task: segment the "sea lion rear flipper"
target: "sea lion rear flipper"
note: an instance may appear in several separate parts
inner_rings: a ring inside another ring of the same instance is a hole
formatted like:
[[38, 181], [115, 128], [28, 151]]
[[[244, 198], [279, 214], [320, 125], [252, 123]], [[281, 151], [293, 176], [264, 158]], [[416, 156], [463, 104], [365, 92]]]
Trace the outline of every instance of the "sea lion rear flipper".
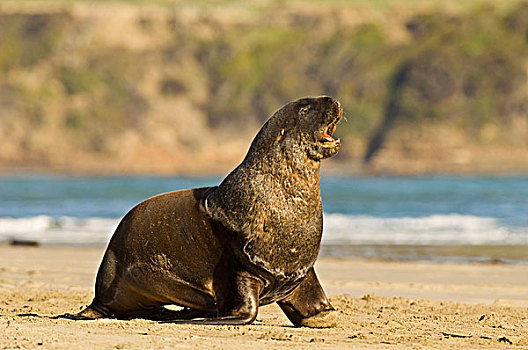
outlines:
[[91, 320], [105, 317], [106, 316], [102, 313], [94, 309], [92, 305], [90, 305], [80, 312], [76, 314], [64, 313], [66, 314], [59, 315], [55, 318], [63, 318], [73, 320]]
[[175, 323], [214, 325], [239, 325], [252, 323], [256, 319], [259, 305], [259, 296], [263, 286], [262, 280], [245, 271], [240, 271], [235, 274], [234, 279], [220, 286], [216, 291], [218, 307], [218, 317], [186, 320], [174, 320], [168, 322]]
[[302, 282], [287, 298], [277, 302], [290, 321], [296, 326], [303, 326], [315, 328], [325, 328], [337, 326], [337, 315], [335, 310], [328, 300], [312, 267]]

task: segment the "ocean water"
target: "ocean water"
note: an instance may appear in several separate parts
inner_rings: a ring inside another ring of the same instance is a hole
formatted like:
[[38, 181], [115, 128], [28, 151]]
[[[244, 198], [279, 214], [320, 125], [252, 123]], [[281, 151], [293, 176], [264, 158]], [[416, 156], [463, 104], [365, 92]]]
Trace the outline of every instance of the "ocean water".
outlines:
[[[388, 259], [528, 263], [528, 177], [326, 177], [321, 177], [324, 214], [324, 226], [322, 254], [341, 257], [357, 256]], [[137, 203], [153, 195], [170, 191], [218, 184], [222, 178], [140, 177], [74, 177], [27, 175], [0, 178], [0, 242], [19, 240], [36, 241], [43, 244], [78, 245], [106, 245], [121, 217]]]

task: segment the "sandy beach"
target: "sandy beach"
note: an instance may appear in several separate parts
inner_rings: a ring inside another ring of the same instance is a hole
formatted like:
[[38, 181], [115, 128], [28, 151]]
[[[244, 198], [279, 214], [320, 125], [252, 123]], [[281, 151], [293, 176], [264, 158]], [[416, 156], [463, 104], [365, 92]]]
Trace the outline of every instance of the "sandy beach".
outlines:
[[285, 347], [289, 348], [422, 349], [460, 349], [528, 348], [528, 266], [495, 264], [449, 264], [393, 262], [339, 259], [319, 259], [316, 268], [328, 295], [339, 312], [339, 327], [331, 329], [294, 328], [276, 305], [261, 307], [256, 323], [248, 326], [206, 326], [163, 324], [146, 320], [125, 321], [106, 319], [87, 321], [74, 321], [51, 318], [65, 312], [76, 312], [92, 300], [95, 274], [104, 248], [44, 247], [17, 247], [2, 245], [0, 249], [0, 327], [3, 335], [0, 339], [0, 347], [4, 349], [21, 348], [85, 349], [90, 348], [138, 349], [153, 348], [254, 348]]

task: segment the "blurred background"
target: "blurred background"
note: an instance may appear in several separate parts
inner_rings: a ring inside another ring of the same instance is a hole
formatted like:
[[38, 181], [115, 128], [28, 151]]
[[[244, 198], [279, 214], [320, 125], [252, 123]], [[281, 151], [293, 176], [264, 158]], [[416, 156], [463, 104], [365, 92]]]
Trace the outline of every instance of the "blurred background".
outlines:
[[[345, 116], [336, 133], [344, 143], [339, 155], [323, 164], [323, 200], [327, 215], [324, 254], [348, 255], [360, 244], [363, 256], [383, 256], [383, 245], [401, 245], [414, 251], [402, 251], [401, 256], [431, 256], [427, 246], [448, 247], [444, 255], [468, 255], [466, 245], [482, 247], [472, 256], [489, 261], [528, 261], [528, 38], [528, 1], [503, 1], [337, 0], [321, 2], [309, 0], [201, 1], [90, 1], [60, 0], [0, 1], [0, 173], [0, 240], [24, 237], [52, 242], [105, 243], [118, 219], [136, 202], [160, 192], [201, 185], [213, 185], [242, 160], [254, 135], [269, 115], [289, 101], [305, 96], [328, 94], [342, 101]], [[385, 256], [394, 256], [394, 248]]]
[[449, 173], [527, 173], [528, 164], [528, 2], [512, 1], [324, 1], [133, 1], [5, 1], [0, 1], [0, 167], [6, 170], [30, 169], [75, 173], [224, 174], [242, 159], [254, 134], [271, 113], [289, 101], [305, 96], [327, 94], [342, 100], [347, 120], [337, 128], [345, 147], [328, 168], [339, 168], [339, 172], [408, 174]]

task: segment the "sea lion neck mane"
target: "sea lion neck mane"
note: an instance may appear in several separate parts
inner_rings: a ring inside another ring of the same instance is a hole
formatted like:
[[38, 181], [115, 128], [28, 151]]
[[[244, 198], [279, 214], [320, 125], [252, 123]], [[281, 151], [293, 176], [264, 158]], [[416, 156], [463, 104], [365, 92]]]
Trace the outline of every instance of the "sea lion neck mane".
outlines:
[[202, 207], [207, 215], [227, 228], [236, 237], [233, 241], [240, 248], [233, 250], [241, 253], [238, 258], [263, 269], [279, 279], [294, 281], [302, 278], [313, 265], [318, 254], [322, 231], [322, 208], [319, 183], [319, 172], [320, 160], [335, 155], [340, 147], [340, 141], [332, 138], [332, 134], [341, 117], [341, 108], [337, 100], [324, 96], [315, 98], [306, 98], [288, 103], [271, 116], [254, 139], [244, 160], [234, 171], [230, 173], [218, 187], [212, 188], [202, 201]]

